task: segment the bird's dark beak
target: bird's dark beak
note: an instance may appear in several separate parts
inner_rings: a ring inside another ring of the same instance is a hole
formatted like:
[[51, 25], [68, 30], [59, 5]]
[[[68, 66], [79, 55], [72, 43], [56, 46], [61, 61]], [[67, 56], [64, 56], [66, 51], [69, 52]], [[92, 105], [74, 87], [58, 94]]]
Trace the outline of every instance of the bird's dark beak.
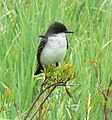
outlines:
[[46, 36], [42, 35], [41, 35], [37, 37], [44, 38], [48, 38]]
[[67, 30], [67, 31], [64, 32], [66, 33], [75, 33], [71, 30]]

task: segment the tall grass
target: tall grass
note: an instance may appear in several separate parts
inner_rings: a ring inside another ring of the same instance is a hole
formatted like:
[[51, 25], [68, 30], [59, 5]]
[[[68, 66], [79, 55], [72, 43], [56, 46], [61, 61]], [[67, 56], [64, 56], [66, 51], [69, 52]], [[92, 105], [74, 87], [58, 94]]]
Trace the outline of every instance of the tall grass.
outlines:
[[[103, 107], [104, 101], [102, 93], [98, 91], [98, 82], [93, 65], [94, 65], [98, 71], [98, 75], [100, 72], [97, 64], [100, 60], [102, 64], [102, 69], [101, 73], [102, 79], [102, 89], [106, 90], [109, 83], [109, 79], [112, 78], [112, 19], [111, 2], [107, 0], [55, 0], [15, 0], [0, 0], [0, 119], [9, 119], [13, 120], [17, 117], [17, 106], [21, 117], [23, 117], [25, 113], [34, 99], [39, 90], [41, 77], [33, 78], [33, 74], [35, 70], [36, 66], [36, 56], [39, 40], [37, 36], [45, 33], [48, 27], [51, 23], [55, 21], [59, 21], [63, 23], [70, 29], [74, 31], [74, 34], [68, 36], [69, 46], [65, 61], [68, 61], [76, 66], [76, 71], [78, 78], [70, 82], [82, 84], [80, 87], [72, 87], [70, 88], [73, 94], [73, 99], [69, 98], [63, 88], [59, 87], [57, 88], [47, 101], [50, 109], [44, 120], [80, 120], [84, 119], [93, 120], [103, 120]], [[108, 100], [108, 109], [112, 109], [112, 96]], [[87, 104], [90, 99], [90, 105]], [[15, 108], [15, 102], [17, 105]], [[110, 119], [112, 116], [110, 114]]]

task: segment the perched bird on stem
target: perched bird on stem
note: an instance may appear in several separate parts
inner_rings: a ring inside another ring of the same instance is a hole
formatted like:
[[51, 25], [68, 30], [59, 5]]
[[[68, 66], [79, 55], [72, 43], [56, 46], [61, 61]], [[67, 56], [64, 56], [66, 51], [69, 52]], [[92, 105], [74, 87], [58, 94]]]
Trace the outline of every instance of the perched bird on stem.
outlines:
[[66, 38], [66, 34], [69, 33], [73, 33], [73, 31], [67, 29], [65, 25], [59, 22], [55, 22], [53, 23], [49, 26], [47, 31], [45, 35], [38, 36], [41, 37], [41, 41], [39, 46], [38, 49], [37, 56], [38, 66], [36, 72], [35, 71], [34, 75], [37, 75], [41, 73], [44, 67], [45, 66], [46, 66], [50, 64], [56, 64], [57, 67], [61, 61], [63, 61], [64, 58], [68, 47], [68, 42]]

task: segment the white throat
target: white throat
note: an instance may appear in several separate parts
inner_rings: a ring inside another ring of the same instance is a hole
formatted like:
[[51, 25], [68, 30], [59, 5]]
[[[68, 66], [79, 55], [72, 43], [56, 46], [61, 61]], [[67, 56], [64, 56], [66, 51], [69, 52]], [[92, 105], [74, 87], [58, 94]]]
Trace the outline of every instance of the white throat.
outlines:
[[54, 34], [55, 37], [65, 37], [66, 35], [64, 32], [62, 33]]

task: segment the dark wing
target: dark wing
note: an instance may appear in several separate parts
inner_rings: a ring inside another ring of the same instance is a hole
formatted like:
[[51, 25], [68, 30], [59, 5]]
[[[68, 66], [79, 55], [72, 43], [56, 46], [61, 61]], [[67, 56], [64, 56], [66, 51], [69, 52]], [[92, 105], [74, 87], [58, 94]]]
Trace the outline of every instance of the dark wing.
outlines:
[[40, 61], [40, 57], [42, 50], [47, 42], [48, 38], [44, 36], [45, 37], [41, 36], [42, 38], [38, 48], [37, 55], [38, 66], [36, 72], [35, 71], [34, 75], [37, 75], [41, 73], [43, 69], [43, 68]]
[[47, 42], [48, 41], [48, 37], [42, 37], [41, 41], [38, 48], [37, 54], [37, 58], [38, 64], [41, 64], [40, 59], [40, 57], [42, 50]]
[[67, 50], [68, 48], [68, 39], [66, 37], [67, 45]]

